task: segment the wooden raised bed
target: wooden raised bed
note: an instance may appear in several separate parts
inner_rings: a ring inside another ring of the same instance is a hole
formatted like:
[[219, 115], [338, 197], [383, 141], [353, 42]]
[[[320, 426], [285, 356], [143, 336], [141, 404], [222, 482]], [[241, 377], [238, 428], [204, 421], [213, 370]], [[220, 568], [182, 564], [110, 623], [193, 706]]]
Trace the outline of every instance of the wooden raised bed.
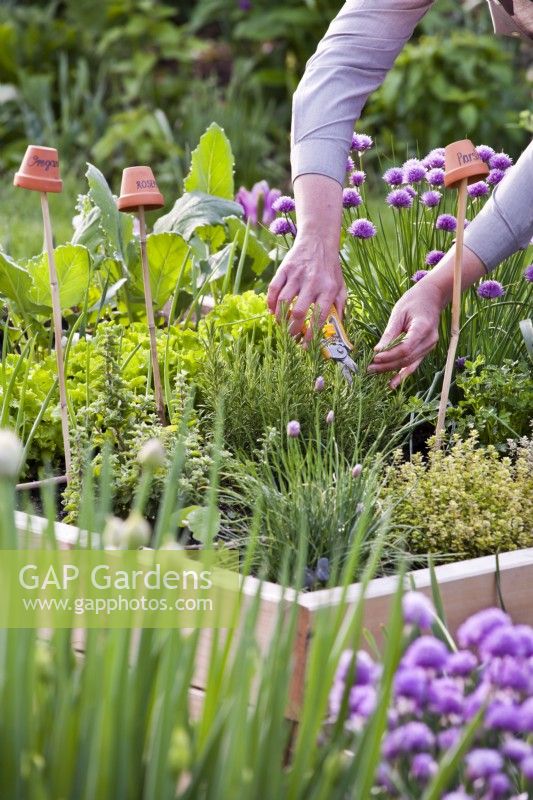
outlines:
[[[500, 592], [507, 611], [516, 623], [533, 624], [533, 548], [499, 554], [498, 566], [495, 557], [490, 556], [436, 566], [436, 573], [449, 629], [454, 634], [461, 623], [470, 615], [487, 607], [498, 605]], [[257, 623], [258, 645], [266, 651], [273, 635], [280, 610], [286, 609], [287, 614], [296, 602], [298, 609], [297, 629], [294, 650], [294, 665], [289, 707], [287, 713], [288, 718], [296, 720], [302, 700], [308, 645], [313, 632], [315, 618], [322, 612], [339, 606], [343, 591], [340, 587], [299, 594], [291, 589], [284, 589], [276, 584], [246, 577], [243, 584], [244, 608], [260, 594], [260, 606]], [[379, 643], [382, 638], [383, 626], [387, 622], [391, 602], [397, 587], [397, 576], [373, 579], [367, 587], [363, 623]], [[207, 629], [202, 632], [192, 690], [194, 709], [201, 701], [201, 690], [205, 687], [211, 649], [211, 631]], [[42, 518], [17, 512], [16, 522], [21, 544], [30, 549], [38, 544], [46, 530], [48, 523]], [[56, 540], [61, 547], [70, 548], [77, 544], [80, 533], [79, 528], [61, 523], [55, 523]], [[431, 577], [428, 568], [410, 572], [407, 580], [420, 590], [431, 596]], [[361, 597], [361, 586], [353, 583], [347, 589], [344, 601], [347, 613], [354, 609]]]

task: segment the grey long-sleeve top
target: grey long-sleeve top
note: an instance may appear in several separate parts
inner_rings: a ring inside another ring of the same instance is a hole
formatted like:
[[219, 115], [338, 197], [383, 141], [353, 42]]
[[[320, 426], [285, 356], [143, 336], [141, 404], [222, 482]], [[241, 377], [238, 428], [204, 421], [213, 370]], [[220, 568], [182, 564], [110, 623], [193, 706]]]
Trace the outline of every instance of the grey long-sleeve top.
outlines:
[[[433, 0], [347, 0], [307, 64], [305, 73], [294, 95], [291, 143], [292, 181], [300, 175], [309, 173], [325, 175], [343, 184], [353, 128], [369, 95], [380, 86], [402, 48], [410, 38], [416, 25], [433, 4]], [[510, 254], [527, 245], [533, 236], [533, 141], [495, 190], [486, 205], [465, 232], [465, 243], [483, 262], [487, 270], [491, 270]]]

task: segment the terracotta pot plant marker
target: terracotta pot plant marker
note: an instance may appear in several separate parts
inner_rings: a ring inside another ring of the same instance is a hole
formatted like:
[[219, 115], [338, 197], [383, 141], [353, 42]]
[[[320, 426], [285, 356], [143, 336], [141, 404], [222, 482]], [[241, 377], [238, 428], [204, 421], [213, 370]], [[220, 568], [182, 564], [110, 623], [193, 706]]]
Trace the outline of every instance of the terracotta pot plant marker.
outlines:
[[26, 189], [40, 192], [45, 242], [48, 259], [52, 306], [54, 337], [58, 377], [62, 431], [67, 479], [71, 469], [71, 457], [67, 400], [62, 341], [62, 330], [60, 294], [55, 261], [53, 240], [47, 193], [59, 193], [62, 189], [62, 182], [60, 178], [58, 151], [54, 148], [31, 145], [27, 149], [20, 168], [14, 177], [14, 185]]
[[451, 333], [440, 400], [436, 431], [436, 447], [441, 445], [452, 374], [460, 330], [461, 284], [463, 257], [463, 245], [468, 183], [482, 179], [488, 174], [488, 168], [478, 155], [474, 146], [470, 140], [466, 139], [449, 144], [445, 149], [445, 187], [458, 188], [457, 222], [454, 261], [451, 325]]
[[152, 369], [154, 384], [155, 401], [158, 415], [162, 425], [166, 425], [165, 409], [157, 351], [156, 332], [146, 244], [146, 233], [145, 210], [157, 209], [163, 207], [164, 203], [163, 197], [159, 190], [151, 168], [146, 166], [133, 166], [123, 170], [120, 196], [117, 201], [118, 210], [125, 212], [135, 212], [139, 220], [141, 260], [146, 311], [149, 331]]

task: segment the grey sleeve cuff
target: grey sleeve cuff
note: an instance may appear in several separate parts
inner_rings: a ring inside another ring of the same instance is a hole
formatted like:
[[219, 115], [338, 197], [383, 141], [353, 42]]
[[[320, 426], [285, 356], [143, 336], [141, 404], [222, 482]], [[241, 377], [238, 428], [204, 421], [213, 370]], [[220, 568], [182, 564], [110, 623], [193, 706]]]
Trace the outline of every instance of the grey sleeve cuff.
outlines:
[[508, 257], [520, 249], [527, 247], [533, 237], [533, 142], [531, 142], [514, 166], [510, 168], [503, 179], [494, 191], [490, 199], [464, 232], [464, 244], [479, 257], [488, 271], [492, 270]]
[[299, 175], [308, 174], [317, 174], [326, 176], [335, 180], [343, 187], [346, 175], [347, 154], [345, 145], [337, 140], [319, 139], [310, 139], [294, 144], [291, 150], [291, 163], [293, 182]]

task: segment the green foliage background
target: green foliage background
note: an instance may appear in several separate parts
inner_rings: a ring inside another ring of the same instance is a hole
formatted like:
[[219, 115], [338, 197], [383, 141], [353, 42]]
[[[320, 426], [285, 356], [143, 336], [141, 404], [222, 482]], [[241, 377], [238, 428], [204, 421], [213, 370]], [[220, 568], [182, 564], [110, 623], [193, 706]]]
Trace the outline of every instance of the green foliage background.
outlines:
[[[336, 0], [250, 0], [249, 4], [231, 0], [165, 3], [158, 0], [74, 0], [39, 2], [4, 1], [0, 8], [0, 169], [8, 171], [16, 166], [28, 141], [43, 142], [59, 147], [65, 168], [76, 172], [87, 159], [104, 166], [108, 177], [117, 176], [125, 164], [149, 162], [156, 166], [163, 188], [176, 185], [187, 170], [190, 147], [213, 119], [225, 128], [236, 154], [238, 186], [266, 177], [272, 184], [287, 181], [291, 97], [306, 63], [340, 5]], [[485, 140], [516, 155], [527, 138], [527, 131], [518, 127], [519, 113], [530, 104], [526, 73], [527, 54], [518, 42], [493, 37], [485, 2], [467, 13], [453, 0], [441, 0], [425, 18], [381, 89], [371, 99], [360, 124], [374, 131], [393, 133], [403, 146], [423, 150], [467, 134], [477, 142]]]

